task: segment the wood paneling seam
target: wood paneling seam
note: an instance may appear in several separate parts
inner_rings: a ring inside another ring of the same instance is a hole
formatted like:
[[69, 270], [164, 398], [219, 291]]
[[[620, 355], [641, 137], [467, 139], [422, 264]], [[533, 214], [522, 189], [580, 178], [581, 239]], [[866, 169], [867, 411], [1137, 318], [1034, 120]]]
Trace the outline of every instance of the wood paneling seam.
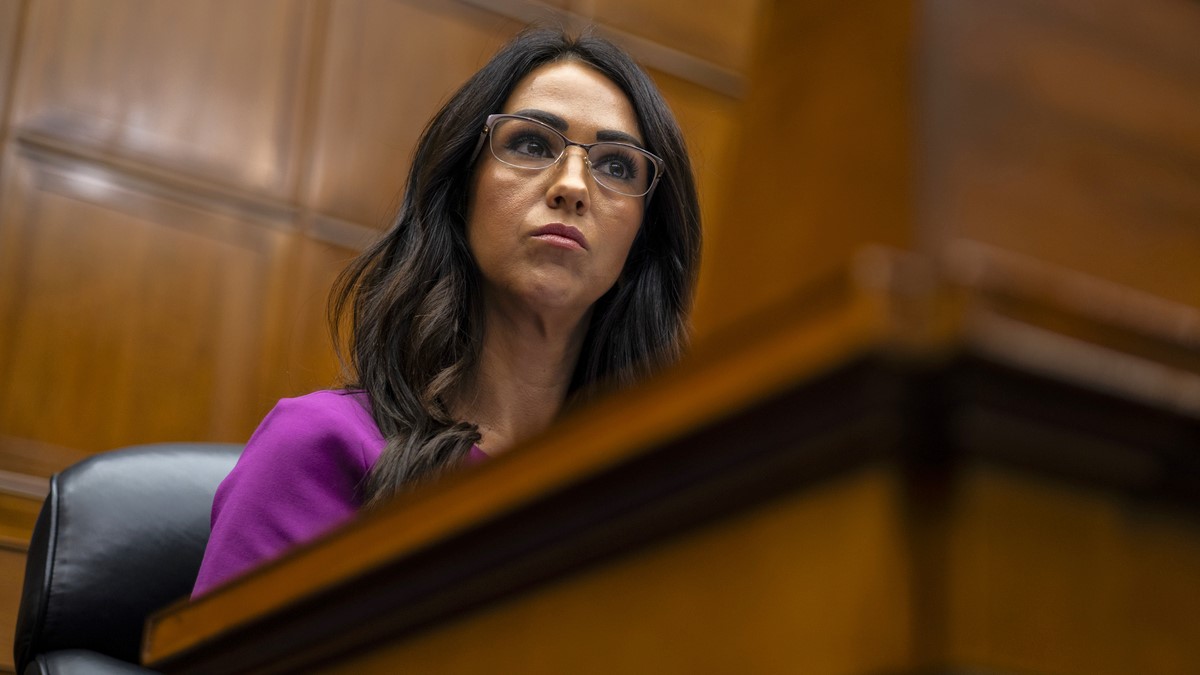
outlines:
[[459, 0], [459, 2], [526, 23], [540, 22], [550, 18], [558, 19], [564, 27], [577, 29], [585, 26], [594, 25], [598, 33], [629, 51], [642, 66], [660, 71], [734, 98], [742, 98], [746, 89], [746, 78], [738, 72], [654, 41], [595, 21], [588, 17], [569, 11], [534, 2], [526, 2], [522, 0]]

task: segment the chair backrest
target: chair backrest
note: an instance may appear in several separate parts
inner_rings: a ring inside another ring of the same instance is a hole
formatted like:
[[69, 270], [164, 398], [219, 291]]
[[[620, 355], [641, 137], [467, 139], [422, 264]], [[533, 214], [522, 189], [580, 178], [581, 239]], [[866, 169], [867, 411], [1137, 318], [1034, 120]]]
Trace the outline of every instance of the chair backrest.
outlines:
[[243, 446], [228, 444], [164, 444], [135, 447], [97, 455], [54, 475], [31, 540], [13, 650], [19, 673], [37, 655], [62, 650], [89, 650], [137, 664], [144, 622], [150, 613], [190, 593], [209, 537], [211, 505], [216, 488], [234, 466]]

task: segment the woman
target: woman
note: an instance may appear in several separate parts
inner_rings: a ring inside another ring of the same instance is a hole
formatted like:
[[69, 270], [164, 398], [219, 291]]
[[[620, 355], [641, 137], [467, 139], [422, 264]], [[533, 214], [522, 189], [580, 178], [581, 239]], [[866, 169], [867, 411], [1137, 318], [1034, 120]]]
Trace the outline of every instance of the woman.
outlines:
[[686, 319], [697, 272], [700, 243], [699, 212], [690, 164], [678, 125], [649, 77], [622, 51], [601, 38], [534, 29], [518, 36], [467, 82], [434, 117], [419, 140], [401, 209], [390, 232], [353, 262], [336, 283], [329, 309], [335, 344], [341, 345], [339, 327], [350, 327], [343, 360], [352, 376], [346, 388], [281, 401], [254, 433], [238, 465], [216, 493], [212, 533], [192, 597], [351, 518], [353, 514], [450, 467], [486, 459], [543, 430], [568, 406], [609, 388], [627, 386], [677, 360], [686, 337]]

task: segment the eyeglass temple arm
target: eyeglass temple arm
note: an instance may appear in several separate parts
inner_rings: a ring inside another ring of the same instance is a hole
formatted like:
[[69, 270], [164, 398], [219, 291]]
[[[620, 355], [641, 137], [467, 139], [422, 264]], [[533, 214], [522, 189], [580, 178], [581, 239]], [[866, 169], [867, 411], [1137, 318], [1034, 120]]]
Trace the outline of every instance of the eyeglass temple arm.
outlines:
[[664, 173], [664, 167], [656, 161], [655, 163], [655, 175], [652, 183], [648, 191], [644, 196], [644, 204], [648, 205]]
[[468, 162], [468, 166], [473, 165], [481, 151], [490, 129], [490, 127], [485, 122], [485, 124]]

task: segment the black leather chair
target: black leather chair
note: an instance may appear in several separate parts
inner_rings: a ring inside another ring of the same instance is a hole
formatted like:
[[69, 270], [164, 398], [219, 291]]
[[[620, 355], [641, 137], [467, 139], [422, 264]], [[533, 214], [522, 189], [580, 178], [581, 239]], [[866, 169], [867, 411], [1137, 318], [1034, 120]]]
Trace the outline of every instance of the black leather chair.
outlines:
[[55, 675], [152, 672], [138, 666], [143, 627], [148, 614], [190, 594], [209, 534], [211, 505], [215, 489], [235, 464], [243, 446], [223, 444], [164, 444], [128, 448], [91, 457], [53, 476], [31, 540], [13, 650], [18, 671], [28, 675]]

